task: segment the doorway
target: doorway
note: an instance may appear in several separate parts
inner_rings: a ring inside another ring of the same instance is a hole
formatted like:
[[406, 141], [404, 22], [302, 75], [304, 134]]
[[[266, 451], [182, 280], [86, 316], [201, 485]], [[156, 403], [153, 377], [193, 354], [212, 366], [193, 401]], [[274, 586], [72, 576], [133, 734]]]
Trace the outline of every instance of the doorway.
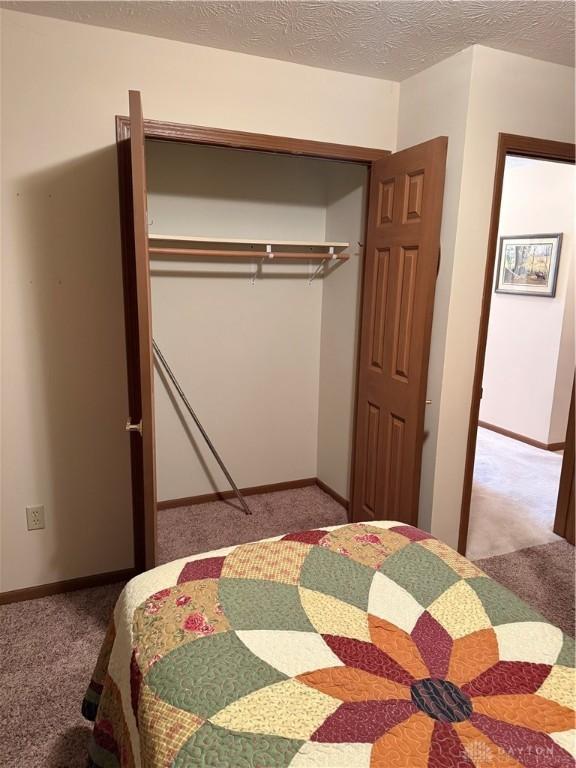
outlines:
[[[259, 238], [261, 226], [271, 223], [262, 215], [250, 240], [201, 232], [172, 233], [149, 230], [147, 186], [152, 180], [147, 170], [146, 143], [154, 140], [182, 146], [187, 145], [244, 150], [252, 160], [259, 152], [360, 164], [367, 169], [366, 198], [367, 224], [360, 247], [364, 258], [358, 266], [358, 324], [357, 328], [358, 364], [347, 366], [353, 385], [350, 441], [345, 446], [350, 468], [349, 513], [352, 520], [387, 519], [416, 523], [429, 347], [439, 245], [447, 138], [440, 137], [394, 154], [381, 150], [145, 120], [139, 92], [131, 91], [129, 118], [117, 118], [130, 417], [126, 426], [131, 442], [135, 565], [138, 572], [156, 564], [158, 494], [155, 434], [154, 362], [152, 340], [151, 255], [168, 252], [182, 264], [192, 255], [198, 256], [199, 243], [219, 244], [209, 255], [213, 259], [245, 258], [238, 248], [258, 247], [261, 260], [280, 241]], [[313, 248], [347, 244], [292, 239], [291, 234], [281, 240], [290, 250], [285, 257], [311, 260], [310, 252], [294, 254], [294, 247]], [[253, 397], [257, 399], [263, 386], [261, 368], [252, 366]], [[327, 489], [318, 461], [318, 475], [302, 479]], [[183, 197], [172, 189], [169, 205], [180, 205]], [[294, 530], [293, 515], [286, 515], [283, 530]], [[250, 418], [250, 404], [234, 414]], [[213, 357], [219, 350], [217, 339], [213, 338], [210, 351]], [[253, 430], [249, 421], [242, 434], [249, 438]], [[331, 381], [342, 384], [342, 372], [335, 373]], [[156, 240], [169, 241], [169, 246], [155, 247]], [[244, 290], [249, 290], [249, 274], [243, 277]], [[238, 455], [250, 448], [245, 440]], [[207, 540], [205, 550], [219, 543]], [[285, 365], [292, 362], [293, 354], [285, 356]], [[281, 261], [275, 247], [274, 264]], [[335, 309], [347, 304], [337, 299]], [[261, 323], [271, 323], [269, 312]], [[326, 253], [314, 256], [326, 262]], [[261, 538], [255, 528], [251, 539]], [[389, 396], [379, 397], [384, 388]]]
[[460, 534], [460, 551], [476, 561], [560, 541], [571, 536], [558, 525], [566, 484], [573, 473], [573, 454], [567, 442], [573, 441], [573, 425], [568, 425], [574, 377], [574, 145], [501, 134], [499, 144], [492, 221], [470, 426]]

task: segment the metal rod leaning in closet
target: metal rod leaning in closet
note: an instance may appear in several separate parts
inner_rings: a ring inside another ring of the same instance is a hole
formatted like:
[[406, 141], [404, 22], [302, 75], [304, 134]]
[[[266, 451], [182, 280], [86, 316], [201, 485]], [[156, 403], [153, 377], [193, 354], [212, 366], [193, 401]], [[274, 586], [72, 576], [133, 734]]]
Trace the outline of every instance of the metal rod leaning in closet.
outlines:
[[221, 469], [233, 490], [246, 515], [252, 515], [251, 511], [235, 482], [204, 428], [181, 387], [176, 377], [157, 344], [153, 338], [153, 348], [158, 360], [173, 384], [181, 399]]

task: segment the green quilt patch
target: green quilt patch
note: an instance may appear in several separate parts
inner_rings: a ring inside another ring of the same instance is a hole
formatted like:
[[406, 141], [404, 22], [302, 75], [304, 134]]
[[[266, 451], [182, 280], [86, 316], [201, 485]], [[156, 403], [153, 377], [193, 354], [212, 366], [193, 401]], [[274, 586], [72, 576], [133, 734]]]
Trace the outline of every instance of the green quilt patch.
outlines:
[[239, 630], [254, 630], [259, 629], [276, 630], [315, 631], [302, 607], [297, 586], [261, 580], [243, 579], [234, 578], [230, 579], [222, 578], [219, 583], [219, 599], [225, 615], [233, 628]]
[[573, 668], [575, 666], [576, 658], [575, 660], [576, 653], [575, 640], [567, 635], [565, 635], [563, 645], [557, 660], [556, 663], [559, 665], [565, 666]]
[[260, 688], [287, 678], [253, 654], [239, 639], [234, 632], [225, 632], [198, 639], [177, 648], [155, 663], [147, 674], [146, 681], [151, 689], [162, 699], [173, 706], [205, 718], [214, 714], [232, 702]]
[[494, 626], [513, 622], [534, 621], [549, 623], [544, 617], [521, 600], [509, 590], [488, 577], [475, 577], [467, 580], [482, 602], [486, 612]]
[[367, 610], [370, 587], [375, 572], [373, 568], [363, 565], [333, 551], [320, 547], [315, 547], [309, 554], [303, 564], [301, 573], [300, 582], [303, 587], [336, 597], [344, 602], [351, 604], [363, 610]]
[[427, 607], [450, 587], [461, 579], [458, 574], [437, 556], [418, 543], [413, 543], [390, 556], [386, 559], [379, 570], [408, 591], [423, 607]]

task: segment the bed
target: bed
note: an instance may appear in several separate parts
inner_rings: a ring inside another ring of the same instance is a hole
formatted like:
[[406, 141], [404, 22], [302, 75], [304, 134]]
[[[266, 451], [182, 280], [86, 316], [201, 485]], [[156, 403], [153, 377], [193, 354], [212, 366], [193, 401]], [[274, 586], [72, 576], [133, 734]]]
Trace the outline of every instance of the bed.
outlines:
[[416, 528], [387, 520], [300, 532], [185, 558], [146, 572], [128, 583], [119, 599], [82, 707], [85, 717], [95, 721], [88, 764], [93, 768], [186, 768], [190, 766], [254, 768], [323, 766], [327, 768], [515, 768], [574, 768], [574, 641], [444, 543]]

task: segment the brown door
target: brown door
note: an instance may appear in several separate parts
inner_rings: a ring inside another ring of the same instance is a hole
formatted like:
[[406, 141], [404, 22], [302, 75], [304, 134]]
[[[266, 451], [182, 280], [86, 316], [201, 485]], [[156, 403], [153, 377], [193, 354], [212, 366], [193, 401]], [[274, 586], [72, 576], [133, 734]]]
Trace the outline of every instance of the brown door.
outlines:
[[447, 139], [441, 137], [389, 156], [372, 164], [365, 259], [356, 412], [356, 433], [353, 464], [352, 520], [391, 519], [417, 524], [426, 387], [435, 286], [438, 264]]
[[[124, 277], [126, 310], [130, 415], [126, 427], [130, 433], [131, 447], [136, 568], [140, 571], [153, 567], [155, 563], [156, 519], [156, 496], [153, 385], [153, 369], [147, 208], [144, 125], [140, 92], [129, 91], [129, 135], [119, 142], [119, 152], [124, 253]], [[122, 178], [131, 178], [131, 189], [122, 186]], [[122, 173], [122, 162], [130, 164], [130, 174]]]
[[575, 544], [575, 463], [575, 398], [573, 385], [564, 453], [554, 527], [554, 532], [566, 539], [573, 545]]

